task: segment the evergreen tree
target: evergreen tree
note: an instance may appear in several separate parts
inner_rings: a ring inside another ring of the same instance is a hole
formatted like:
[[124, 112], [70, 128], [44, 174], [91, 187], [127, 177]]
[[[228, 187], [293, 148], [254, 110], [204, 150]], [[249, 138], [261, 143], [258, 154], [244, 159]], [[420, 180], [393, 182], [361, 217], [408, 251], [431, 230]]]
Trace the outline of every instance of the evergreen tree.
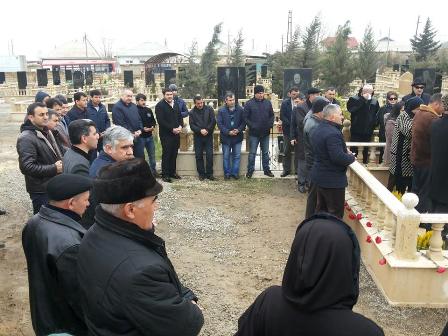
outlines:
[[214, 27], [214, 32], [211, 40], [208, 44], [204, 52], [201, 57], [200, 69], [200, 73], [204, 81], [203, 93], [204, 97], [212, 97], [216, 96], [217, 69], [217, 64], [219, 59], [218, 54], [218, 49], [222, 43], [219, 38], [222, 28], [222, 23], [220, 23]]
[[416, 62], [425, 61], [432, 56], [434, 56], [441, 45], [435, 38], [437, 31], [435, 31], [431, 24], [430, 18], [428, 18], [425, 25], [423, 32], [418, 36], [414, 36], [414, 38], [410, 39], [411, 44], [413, 49], [416, 53]]
[[327, 86], [334, 86], [340, 94], [344, 94], [348, 92], [349, 84], [353, 79], [354, 75], [353, 56], [347, 45], [347, 42], [350, 32], [351, 34], [350, 21], [348, 21], [342, 26], [338, 27], [335, 43], [328, 47], [322, 61], [322, 76], [324, 81]]
[[319, 73], [317, 68], [318, 62], [317, 62], [319, 55], [318, 42], [321, 27], [321, 23], [320, 16], [316, 15], [310, 25], [306, 29], [305, 33], [303, 34], [302, 39], [303, 50], [301, 56], [300, 64], [302, 68], [313, 68], [313, 73]]
[[231, 54], [228, 63], [229, 66], [234, 66], [239, 67], [244, 66], [245, 60], [243, 48], [244, 38], [243, 40], [242, 30], [240, 30], [237, 37], [234, 41], [234, 46], [231, 50]]
[[197, 94], [201, 94], [203, 92], [204, 82], [200, 72], [200, 67], [198, 53], [198, 45], [196, 41], [194, 41], [191, 46], [188, 53], [188, 64], [184, 68], [185, 70], [183, 75], [179, 77], [179, 90], [181, 95], [186, 98], [190, 98]]
[[357, 69], [357, 76], [362, 80], [368, 82], [372, 82], [374, 81], [379, 60], [378, 55], [376, 52], [377, 44], [375, 40], [373, 31], [372, 26], [368, 25], [365, 30], [363, 40], [360, 45], [358, 50]]

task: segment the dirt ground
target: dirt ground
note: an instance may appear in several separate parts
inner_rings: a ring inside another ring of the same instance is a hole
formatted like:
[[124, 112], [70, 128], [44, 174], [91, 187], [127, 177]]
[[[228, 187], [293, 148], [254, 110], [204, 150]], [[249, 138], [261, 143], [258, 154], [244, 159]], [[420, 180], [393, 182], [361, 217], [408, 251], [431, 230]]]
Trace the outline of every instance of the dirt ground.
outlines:
[[[200, 304], [204, 309], [205, 322], [201, 335], [232, 335], [236, 330], [238, 318], [262, 290], [271, 285], [280, 284], [283, 271], [297, 225], [303, 216], [306, 199], [303, 195], [296, 192], [292, 179], [285, 180], [259, 179], [232, 181], [201, 182], [193, 178], [185, 178], [172, 184], [166, 184], [159, 203], [157, 234], [165, 239], [169, 255], [175, 266], [181, 280], [198, 295]], [[24, 187], [24, 180], [18, 169], [15, 141], [19, 125], [6, 122], [6, 111], [0, 107], [0, 206], [8, 211], [7, 216], [0, 216], [0, 242], [5, 242], [5, 248], [0, 249], [0, 335], [33, 335], [29, 312], [27, 272], [21, 245], [21, 229], [31, 214], [31, 203]], [[395, 336], [412, 335], [439, 335], [448, 318], [448, 311], [443, 309], [399, 308], [389, 306], [364, 268], [362, 268], [360, 298], [354, 309], [372, 319], [382, 327], [387, 335]]]

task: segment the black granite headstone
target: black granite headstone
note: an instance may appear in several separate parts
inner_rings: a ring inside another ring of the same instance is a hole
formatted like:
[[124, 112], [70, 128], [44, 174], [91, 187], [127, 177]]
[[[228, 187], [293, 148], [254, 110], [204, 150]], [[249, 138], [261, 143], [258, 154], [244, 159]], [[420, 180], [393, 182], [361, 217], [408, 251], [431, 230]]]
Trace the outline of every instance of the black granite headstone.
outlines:
[[312, 68], [299, 68], [297, 69], [284, 69], [284, 74], [283, 97], [287, 97], [288, 90], [293, 87], [298, 87], [301, 93], [306, 94], [307, 90], [312, 87]]
[[268, 66], [266, 65], [262, 65], [261, 68], [261, 77], [264, 79], [266, 79], [268, 75]]
[[66, 68], [65, 73], [65, 80], [68, 81], [72, 81], [73, 79], [72, 71], [71, 70], [67, 70]]
[[247, 63], [245, 64], [246, 74], [246, 85], [249, 86], [256, 84], [256, 77], [257, 73], [256, 68], [256, 64], [251, 63]]
[[60, 67], [58, 66], [53, 66], [52, 70], [53, 82], [54, 85], [60, 85], [61, 82], [60, 77]]
[[0, 72], [0, 84], [1, 84], [5, 83], [5, 72]]
[[414, 71], [414, 81], [419, 80], [425, 83], [425, 87], [424, 92], [429, 94], [431, 95], [435, 93], [437, 93], [441, 91], [441, 75], [436, 72], [436, 69], [432, 68], [416, 68]]
[[93, 72], [91, 70], [87, 70], [85, 73], [85, 79], [86, 85], [90, 85], [89, 86], [93, 85]]
[[165, 86], [165, 88], [169, 88], [167, 87], [171, 84], [175, 84], [176, 82], [176, 70], [164, 70]]
[[18, 73], [17, 71], [18, 88], [22, 90], [26, 89], [27, 85], [27, 75], [25, 71], [19, 71]]
[[48, 83], [47, 69], [37, 69], [37, 81], [38, 87], [45, 87], [49, 84]]
[[246, 67], [217, 67], [218, 91], [218, 98], [220, 105], [224, 100], [224, 98], [227, 92], [234, 92], [236, 101], [246, 97]]
[[74, 71], [73, 76], [73, 86], [75, 89], [82, 88], [83, 88], [84, 84], [84, 75], [81, 71], [77, 70], [78, 71]]
[[130, 88], [132, 88], [134, 86], [133, 79], [133, 71], [131, 70], [125, 70], [124, 73], [124, 86]]

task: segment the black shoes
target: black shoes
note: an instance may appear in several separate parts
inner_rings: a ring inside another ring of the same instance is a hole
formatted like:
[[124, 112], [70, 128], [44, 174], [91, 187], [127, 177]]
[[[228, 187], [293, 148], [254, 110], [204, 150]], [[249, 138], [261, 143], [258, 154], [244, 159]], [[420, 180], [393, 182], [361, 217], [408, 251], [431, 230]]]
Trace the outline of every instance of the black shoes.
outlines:
[[247, 172], [246, 174], [246, 178], [252, 178], [253, 172]]
[[170, 177], [170, 178], [177, 179], [181, 179], [181, 175], [180, 177], [177, 173], [171, 176]]
[[239, 180], [240, 177], [237, 175], [231, 175], [232, 178], [236, 180]]
[[169, 177], [164, 176], [163, 178], [162, 176], [162, 181], [169, 183], [172, 183], [172, 179]]
[[208, 180], [213, 181], [217, 179], [212, 175], [210, 175], [206, 177]]
[[306, 193], [307, 191], [305, 185], [299, 185], [298, 187], [298, 191], [301, 193]]
[[265, 175], [269, 177], [274, 177], [274, 174], [269, 170], [268, 170], [264, 172], [264, 176]]
[[230, 180], [230, 175], [225, 175], [224, 178], [224, 180]]
[[283, 178], [284, 177], [288, 176], [290, 173], [288, 172], [284, 172], [279, 176]]
[[205, 178], [205, 175], [199, 175], [199, 180], [201, 181], [205, 180], [206, 176]]

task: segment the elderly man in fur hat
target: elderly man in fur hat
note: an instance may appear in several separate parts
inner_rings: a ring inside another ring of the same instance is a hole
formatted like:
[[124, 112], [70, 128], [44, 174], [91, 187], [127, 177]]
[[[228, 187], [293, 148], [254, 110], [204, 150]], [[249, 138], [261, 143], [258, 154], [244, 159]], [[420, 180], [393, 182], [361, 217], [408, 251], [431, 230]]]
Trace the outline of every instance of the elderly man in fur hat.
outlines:
[[203, 324], [203, 314], [197, 303], [197, 298], [193, 292], [181, 284], [174, 268], [167, 255], [164, 241], [155, 234], [154, 219], [157, 195], [162, 191], [162, 187], [155, 179], [147, 162], [142, 159], [133, 159], [110, 164], [102, 168], [94, 182], [94, 192], [100, 205], [96, 211], [95, 222], [84, 238], [80, 248], [78, 263], [78, 274], [81, 285], [84, 314], [90, 333], [96, 335], [175, 335], [192, 336], [198, 334]]

